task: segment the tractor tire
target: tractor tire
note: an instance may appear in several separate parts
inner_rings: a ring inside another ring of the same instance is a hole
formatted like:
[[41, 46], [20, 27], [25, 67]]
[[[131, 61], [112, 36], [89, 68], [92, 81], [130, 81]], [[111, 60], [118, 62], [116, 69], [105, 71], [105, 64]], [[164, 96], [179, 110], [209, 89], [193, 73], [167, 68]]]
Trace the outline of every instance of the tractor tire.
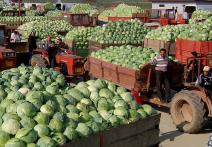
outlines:
[[30, 62], [31, 66], [47, 67], [48, 67], [48, 61], [47, 63], [46, 59], [44, 59], [41, 55], [37, 54], [33, 55]]
[[176, 94], [175, 95], [171, 103], [171, 109], [170, 107], [171, 116], [172, 118], [174, 123], [179, 130], [183, 132], [190, 133], [190, 134], [197, 133], [201, 131], [204, 125], [205, 119], [205, 114], [206, 112], [204, 106], [204, 102], [202, 102], [200, 97], [190, 91], [186, 90], [183, 90]]

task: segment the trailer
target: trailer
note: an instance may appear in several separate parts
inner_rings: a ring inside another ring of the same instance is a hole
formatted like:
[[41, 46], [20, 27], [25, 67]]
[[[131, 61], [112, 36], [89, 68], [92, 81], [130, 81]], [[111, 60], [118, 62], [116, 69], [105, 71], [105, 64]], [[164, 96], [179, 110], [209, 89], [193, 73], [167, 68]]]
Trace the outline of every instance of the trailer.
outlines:
[[[88, 66], [89, 74], [94, 77], [107, 80], [116, 84], [129, 90], [135, 98], [138, 103], [145, 102], [150, 103], [156, 105], [160, 107], [162, 106], [170, 108], [171, 113], [173, 121], [178, 129], [183, 132], [190, 133], [197, 133], [201, 131], [204, 126], [205, 119], [210, 119], [212, 116], [212, 97], [208, 90], [194, 85], [193, 82], [186, 82], [185, 74], [187, 70], [184, 65], [179, 62], [170, 62], [168, 66], [168, 76], [170, 84], [172, 90], [171, 97], [171, 102], [166, 102], [160, 101], [156, 94], [155, 83], [156, 83], [155, 76], [155, 71], [149, 63], [144, 64], [140, 69], [136, 70], [124, 67], [101, 60], [93, 57], [88, 57]], [[202, 56], [204, 57], [195, 58], [198, 62], [208, 66], [212, 67], [212, 60], [211, 56]], [[200, 66], [198, 66], [198, 76], [202, 71]], [[187, 62], [190, 60], [194, 60], [194, 58], [190, 58]]]
[[60, 147], [70, 147], [68, 146], [75, 147], [89, 147], [87, 146], [96, 147], [127, 147], [131, 146], [136, 147], [158, 147], [159, 145], [159, 126], [161, 114], [155, 114], [153, 115], [148, 117], [144, 119], [141, 119], [133, 123], [128, 124], [119, 126], [112, 128], [109, 129], [90, 136], [86, 138], [83, 138], [63, 145]]

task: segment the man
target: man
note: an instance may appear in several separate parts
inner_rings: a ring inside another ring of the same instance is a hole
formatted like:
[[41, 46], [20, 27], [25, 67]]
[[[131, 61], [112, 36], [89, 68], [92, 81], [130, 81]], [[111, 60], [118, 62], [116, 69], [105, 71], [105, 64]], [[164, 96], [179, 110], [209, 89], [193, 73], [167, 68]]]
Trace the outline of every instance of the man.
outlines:
[[[167, 70], [169, 59], [168, 60], [166, 49], [162, 48], [161, 50], [160, 48], [160, 54], [154, 58], [151, 62], [151, 64], [155, 66], [156, 76], [156, 80], [157, 94], [160, 99], [160, 100], [164, 101], [164, 99], [166, 102], [170, 101], [170, 84], [169, 82]], [[164, 84], [165, 90], [165, 99], [164, 98], [162, 95], [162, 84]]]
[[212, 73], [210, 73], [210, 67], [209, 66], [205, 66], [203, 69], [203, 74], [200, 75], [198, 81], [198, 85], [204, 88], [209, 91], [210, 94], [212, 94]]
[[29, 48], [28, 47], [29, 51], [29, 61], [31, 59], [33, 51], [34, 50], [37, 48], [36, 39], [39, 38], [35, 36], [35, 32], [31, 32], [30, 36], [29, 34], [28, 42]]
[[186, 22], [187, 24], [188, 20], [188, 14], [184, 9], [183, 16], [183, 20], [187, 21]]
[[197, 58], [198, 56], [197, 52], [193, 51], [195, 52], [191, 52], [191, 53], [193, 57], [193, 59], [188, 63], [187, 68], [187, 74], [188, 82], [192, 82], [197, 80], [198, 74], [198, 62]]
[[53, 41], [50, 43], [50, 45], [47, 50], [48, 50], [49, 61], [50, 63], [50, 67], [53, 68], [55, 67], [55, 63], [56, 61], [55, 56], [57, 55], [58, 51], [58, 49]]
[[52, 36], [48, 35], [46, 41], [45, 39], [44, 45], [43, 45], [45, 49], [49, 49], [48, 48], [50, 45], [52, 41], [51, 37]]
[[59, 38], [56, 38], [56, 44], [59, 49], [65, 49], [66, 47], [65, 43], [63, 42], [61, 38], [57, 37]]
[[20, 42], [21, 40], [20, 35], [16, 29], [11, 35], [10, 40], [10, 42]]

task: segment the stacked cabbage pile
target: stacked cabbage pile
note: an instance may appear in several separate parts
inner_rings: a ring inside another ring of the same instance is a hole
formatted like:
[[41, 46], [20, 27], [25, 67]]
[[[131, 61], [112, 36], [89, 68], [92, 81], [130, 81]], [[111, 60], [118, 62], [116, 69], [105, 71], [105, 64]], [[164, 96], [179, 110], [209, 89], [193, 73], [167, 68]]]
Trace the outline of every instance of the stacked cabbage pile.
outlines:
[[19, 27], [18, 26], [18, 30], [20, 30], [23, 39], [27, 39], [31, 32], [34, 31], [39, 38], [40, 40], [44, 39], [49, 35], [53, 38], [55, 38], [57, 36], [57, 32], [67, 32], [71, 30], [72, 28], [72, 26], [67, 22], [63, 20], [45, 20], [41, 21], [35, 21], [27, 23], [24, 24]]
[[56, 10], [54, 11], [48, 11], [46, 15], [48, 17], [62, 17], [63, 15], [61, 11]]
[[119, 4], [117, 7], [112, 10], [106, 10], [102, 12], [99, 16], [101, 18], [110, 17], [108, 16], [115, 17], [132, 17], [132, 14], [135, 13], [143, 13], [144, 11], [141, 7], [135, 6], [130, 6], [126, 4]]
[[52, 2], [48, 2], [44, 4], [44, 8], [45, 12], [51, 11], [56, 9], [56, 5]]
[[143, 25], [143, 23], [138, 20], [134, 19], [136, 20], [124, 21], [120, 21], [110, 22], [105, 25], [95, 33], [92, 35], [91, 40], [94, 41], [104, 44], [140, 44], [143, 42], [144, 38], [149, 30]]
[[192, 14], [192, 16], [190, 20], [189, 21], [190, 24], [195, 24], [199, 22], [200, 21], [201, 23], [201, 21], [206, 19], [210, 17], [211, 15], [212, 17], [212, 12], [211, 11], [203, 10], [196, 10], [198, 11], [194, 11]]
[[148, 62], [157, 55], [152, 49], [144, 48], [140, 47], [136, 47], [128, 45], [126, 46], [121, 46], [119, 47], [115, 46], [111, 46], [103, 50], [100, 50], [96, 52], [94, 52], [90, 55], [93, 57], [104, 60], [104, 61], [111, 62], [111, 63], [121, 65], [122, 67], [126, 67], [134, 69], [138, 69], [144, 64]]
[[76, 4], [70, 8], [72, 9], [68, 10], [72, 13], [77, 14], [89, 14], [91, 16], [94, 14], [98, 14], [98, 10], [89, 4], [85, 4], [80, 3]]
[[67, 86], [64, 79], [64, 76], [50, 69], [35, 67], [36, 68], [21, 66], [20, 67], [1, 72], [0, 75], [0, 129], [0, 146], [11, 147], [24, 147], [28, 146], [55, 147], [82, 137], [85, 137], [103, 130], [123, 124], [127, 124], [144, 118], [155, 113], [155, 110], [148, 105], [138, 106], [130, 93], [123, 88], [117, 87], [113, 84], [102, 80], [92, 80], [79, 83], [74, 87]]
[[170, 25], [166, 26], [160, 27], [154, 30], [151, 30], [146, 36], [147, 39], [159, 40], [166, 41], [175, 41], [181, 32], [183, 32], [189, 29], [189, 25]]
[[20, 17], [6, 16], [2, 16], [4, 17], [0, 17], [0, 21], [5, 22], [3, 21], [10, 22], [18, 22], [16, 21], [26, 22], [37, 21], [46, 20], [47, 18], [48, 17], [38, 16], [26, 16]]
[[185, 30], [181, 32], [180, 33], [178, 37], [179, 38], [191, 40], [200, 41], [207, 41], [212, 40], [212, 22], [211, 20], [207, 20], [207, 23], [197, 24], [190, 24], [188, 29]]
[[37, 16], [38, 14], [39, 13], [35, 10], [27, 10], [26, 12], [26, 16]]
[[89, 39], [93, 33], [95, 33], [98, 28], [99, 30], [99, 27], [94, 28], [92, 27], [77, 27], [79, 28], [75, 28], [68, 32], [65, 38], [65, 39], [69, 40], [73, 40], [75, 42], [77, 50], [78, 49], [86, 49], [87, 51], [89, 44]]

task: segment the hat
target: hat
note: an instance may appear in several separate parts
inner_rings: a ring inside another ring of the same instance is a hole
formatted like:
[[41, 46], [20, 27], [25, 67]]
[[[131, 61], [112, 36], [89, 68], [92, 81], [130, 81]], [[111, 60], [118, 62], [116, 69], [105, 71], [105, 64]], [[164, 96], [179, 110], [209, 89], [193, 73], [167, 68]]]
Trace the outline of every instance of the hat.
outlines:
[[210, 67], [208, 66], [204, 66], [203, 71], [207, 71], [205, 72], [210, 71]]

